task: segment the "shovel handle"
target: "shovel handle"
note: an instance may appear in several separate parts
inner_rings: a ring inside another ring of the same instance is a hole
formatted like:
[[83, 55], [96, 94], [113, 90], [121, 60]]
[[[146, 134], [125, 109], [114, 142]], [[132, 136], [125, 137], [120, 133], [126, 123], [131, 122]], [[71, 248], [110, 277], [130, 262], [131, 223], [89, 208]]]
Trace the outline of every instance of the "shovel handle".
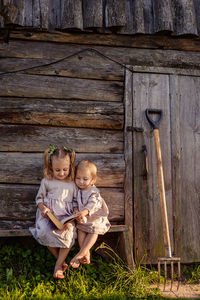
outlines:
[[[145, 111], [146, 117], [150, 124], [152, 125], [153, 129], [158, 129], [160, 123], [162, 118], [163, 113], [162, 110], [158, 109], [146, 109]], [[155, 114], [159, 115], [159, 117], [156, 121], [151, 118], [150, 115], [151, 114]]]

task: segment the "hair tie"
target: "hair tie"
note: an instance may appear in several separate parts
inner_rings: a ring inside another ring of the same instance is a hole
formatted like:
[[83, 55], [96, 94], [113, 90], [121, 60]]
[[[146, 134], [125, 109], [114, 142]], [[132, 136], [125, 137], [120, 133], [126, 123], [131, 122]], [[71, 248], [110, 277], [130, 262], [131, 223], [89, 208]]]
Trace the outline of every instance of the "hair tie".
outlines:
[[[50, 149], [49, 154], [50, 156], [53, 155], [56, 149], [60, 149], [59, 148], [57, 145], [54, 145], [50, 144], [49, 147]], [[62, 148], [67, 152], [72, 153], [72, 149], [64, 146], [62, 147], [61, 148]]]
[[64, 146], [63, 149], [67, 152], [72, 153], [72, 149]]
[[55, 145], [50, 144], [49, 147], [50, 149], [49, 154], [50, 156], [53, 155], [53, 154], [58, 147]]

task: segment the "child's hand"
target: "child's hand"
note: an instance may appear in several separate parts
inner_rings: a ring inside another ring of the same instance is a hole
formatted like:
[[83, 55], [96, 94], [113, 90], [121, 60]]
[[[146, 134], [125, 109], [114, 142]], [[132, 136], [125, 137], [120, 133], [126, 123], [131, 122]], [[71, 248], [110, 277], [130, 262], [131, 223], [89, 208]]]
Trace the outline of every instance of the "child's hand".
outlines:
[[87, 209], [83, 209], [85, 210], [80, 211], [78, 216], [76, 220], [80, 223], [85, 223], [85, 219], [89, 212]]
[[79, 211], [77, 207], [74, 207], [73, 214], [74, 215], [76, 215]]
[[45, 206], [44, 206], [41, 211], [41, 213], [42, 217], [47, 218], [48, 218], [47, 213], [51, 210]]

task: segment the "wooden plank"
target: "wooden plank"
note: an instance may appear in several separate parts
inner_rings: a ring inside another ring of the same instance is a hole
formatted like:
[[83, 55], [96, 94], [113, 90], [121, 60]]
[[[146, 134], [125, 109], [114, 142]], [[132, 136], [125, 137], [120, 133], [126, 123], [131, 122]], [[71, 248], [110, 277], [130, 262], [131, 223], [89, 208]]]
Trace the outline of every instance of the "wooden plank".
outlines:
[[132, 145], [133, 141], [132, 140], [133, 136], [132, 132], [127, 130], [128, 127], [132, 126], [133, 119], [132, 102], [132, 95], [133, 91], [132, 80], [132, 73], [128, 71], [127, 70], [125, 77], [125, 99], [124, 97], [125, 105], [125, 113], [124, 136], [124, 150], [126, 170], [125, 177], [125, 182], [124, 186], [125, 194], [125, 223], [128, 227], [129, 228], [130, 238], [129, 236], [131, 247], [133, 247], [133, 179], [132, 175], [133, 169], [133, 163], [132, 158], [133, 152]]
[[[26, 224], [26, 223], [21, 225], [21, 224], [16, 225], [14, 226], [18, 228], [13, 228], [13, 224], [12, 223], [4, 222], [2, 227], [2, 221], [0, 221], [0, 237], [12, 237], [31, 236], [31, 234], [28, 228], [30, 226], [34, 224]], [[128, 230], [126, 225], [112, 225], [110, 229], [109, 228], [109, 232], [121, 232], [126, 231]], [[26, 226], [24, 229], [23, 226]]]
[[116, 27], [114, 26], [120, 27], [125, 25], [126, 23], [126, 0], [119, 0], [121, 1], [115, 0], [108, 0], [106, 1], [105, 10], [105, 23], [106, 27]]
[[110, 129], [123, 129], [123, 123], [124, 119], [123, 114], [123, 104], [119, 102], [108, 102], [110, 103], [91, 101], [69, 101], [49, 99], [49, 101], [42, 99], [20, 98], [8, 98], [0, 97], [0, 123], [20, 124], [41, 125], [46, 125], [68, 127], [93, 128]]
[[200, 258], [200, 246], [199, 242], [200, 228], [199, 216], [200, 214], [199, 197], [200, 193], [200, 171], [198, 164], [200, 157], [199, 148], [200, 150], [200, 111], [199, 107], [200, 83], [200, 78], [170, 75], [170, 82], [171, 104], [171, 115], [172, 131], [171, 135], [172, 139], [172, 157], [173, 167], [172, 172], [173, 194], [174, 218], [174, 228], [175, 250], [175, 254], [181, 258], [181, 262], [186, 263], [198, 262]]
[[[7, 184], [0, 184], [0, 225], [2, 220], [13, 221], [13, 227], [16, 220], [27, 221], [25, 220], [34, 221], [35, 219], [36, 208], [35, 199], [36, 195], [40, 185], [29, 185]], [[108, 206], [109, 210], [109, 221], [124, 221], [124, 194], [123, 189], [119, 188], [100, 188], [101, 195], [105, 200]]]
[[[22, 72], [28, 74], [35, 74], [69, 77], [94, 79], [111, 80], [118, 80], [122, 81], [124, 77], [124, 71], [122, 67], [111, 62], [109, 63], [105, 58], [101, 58], [93, 53], [83, 54], [84, 55], [79, 55], [74, 57], [69, 60], [51, 65], [47, 65], [52, 62], [56, 59], [37, 59], [25, 58], [27, 59], [19, 58], [1, 58], [0, 72], [10, 72], [22, 70], [29, 68], [34, 68], [29, 70]], [[41, 65], [44, 67], [36, 67]]]
[[132, 34], [145, 33], [144, 22], [144, 3], [140, 1], [126, 1], [126, 23], [118, 32], [122, 33], [123, 34]]
[[96, 100], [103, 101], [122, 101], [123, 95], [123, 84], [118, 81], [106, 81], [83, 79], [71, 78], [67, 78], [52, 76], [39, 76], [35, 75], [13, 74], [9, 74], [4, 76], [0, 76], [0, 96], [30, 97], [43, 98], [47, 98], [74, 99]]
[[0, 151], [7, 151], [30, 152], [43, 152], [47, 148], [49, 144], [62, 145], [66, 145], [66, 144], [72, 148], [77, 152], [97, 152], [123, 153], [123, 133], [119, 131], [107, 130], [94, 129], [78, 128], [71, 128], [42, 126], [22, 125], [14, 125], [0, 124], [1, 138]]
[[82, 1], [78, 0], [63, 0], [61, 3], [61, 29], [66, 29], [71, 28], [82, 29], [83, 20], [82, 19]]
[[32, 15], [33, 23], [33, 27], [40, 28], [41, 21], [40, 10], [40, 0], [35, 0], [33, 1], [32, 10]]
[[27, 26], [31, 26], [32, 28], [33, 24], [33, 0], [28, 0], [30, 1], [24, 1], [24, 24], [22, 25]]
[[125, 159], [125, 167], [126, 165], [125, 178], [124, 188], [125, 194], [125, 223], [128, 228], [128, 232], [123, 232], [120, 236], [120, 245], [122, 254], [130, 269], [133, 270], [135, 269], [135, 263], [133, 257], [133, 244], [134, 246], [133, 239], [133, 179], [132, 175], [133, 171], [133, 164], [132, 157], [133, 153], [132, 144], [132, 138], [133, 136], [131, 131], [127, 131], [127, 127], [132, 126], [133, 114], [132, 107], [132, 95], [133, 91], [132, 80], [132, 73], [127, 71], [125, 78], [125, 108], [126, 106], [125, 113], [124, 140], [125, 147], [124, 151]]
[[[35, 184], [39, 183], [43, 176], [42, 171], [43, 159], [41, 153], [10, 153], [0, 152], [0, 183], [14, 183]], [[87, 153], [83, 154], [77, 154], [77, 162], [83, 159], [88, 159], [92, 161], [97, 165], [98, 171], [98, 178], [96, 183], [98, 187], [123, 187], [124, 181], [124, 177], [125, 167], [123, 155], [119, 154], [94, 154]]]
[[[187, 51], [200, 51], [200, 40], [197, 36], [189, 39], [185, 37], [170, 36], [165, 34], [160, 33], [159, 35], [142, 35], [144, 34], [128, 36], [127, 35], [111, 34], [97, 34], [93, 33], [91, 39], [91, 34], [85, 33], [76, 34], [70, 33], [58, 32], [54, 33], [38, 32], [32, 32], [27, 35], [25, 31], [10, 30], [10, 38], [13, 39], [31, 40], [40, 41], [52, 41], [60, 43], [71, 43], [76, 44], [95, 45], [118, 46], [122, 47], [145, 48], [150, 50], [148, 51], [153, 52], [149, 49], [180, 50]], [[145, 25], [150, 27], [149, 31], [153, 32], [150, 26], [154, 24], [147, 24]], [[144, 16], [146, 18], [145, 11]]]
[[175, 12], [175, 16], [176, 20], [175, 25], [175, 30], [177, 34], [179, 34], [184, 35], [193, 33], [194, 34], [198, 34], [197, 29], [196, 18], [196, 14], [194, 6], [194, 2], [193, 0], [189, 0], [185, 1], [181, 0], [175, 5], [177, 6], [174, 12]]
[[82, 4], [83, 8], [83, 27], [86, 28], [99, 28], [103, 27], [103, 0], [93, 1], [89, 0], [85, 0]]
[[[133, 158], [134, 170], [134, 206], [135, 252], [137, 256], [137, 260], [149, 263], [157, 263], [157, 256], [164, 256], [163, 239], [159, 192], [158, 189], [157, 164], [154, 140], [152, 129], [145, 116], [145, 108], [158, 108], [163, 110], [163, 119], [159, 127], [160, 131], [161, 148], [162, 154], [164, 173], [166, 196], [170, 229], [171, 235], [173, 231], [172, 218], [172, 198], [171, 175], [171, 159], [170, 136], [170, 122], [169, 99], [169, 81], [167, 75], [151, 74], [139, 74], [135, 73], [133, 76], [133, 126], [143, 128], [145, 132], [138, 132], [134, 131], [133, 136], [133, 144], [134, 154]], [[145, 145], [147, 153], [147, 159], [143, 150]], [[146, 158], [148, 161], [148, 175], [147, 172]]]
[[49, 8], [49, 12], [48, 27], [50, 30], [54, 30], [61, 27], [61, 15], [60, 11], [61, 9], [60, 4], [60, 0], [49, 0], [49, 5], [48, 3]]
[[157, 2], [153, 2], [153, 6], [154, 20], [154, 32], [165, 31], [174, 31], [173, 22], [173, 18], [171, 8], [171, 1], [169, 0], [160, 0]]

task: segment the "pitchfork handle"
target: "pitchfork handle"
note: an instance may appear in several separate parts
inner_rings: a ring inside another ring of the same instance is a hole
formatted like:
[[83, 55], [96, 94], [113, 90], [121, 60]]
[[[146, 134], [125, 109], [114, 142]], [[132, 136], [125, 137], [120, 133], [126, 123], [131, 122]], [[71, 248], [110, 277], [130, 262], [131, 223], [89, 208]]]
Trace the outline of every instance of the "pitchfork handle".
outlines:
[[[149, 121], [153, 128], [155, 144], [157, 161], [158, 182], [159, 191], [160, 195], [160, 203], [162, 220], [163, 234], [165, 250], [165, 254], [168, 258], [172, 257], [171, 244], [170, 240], [169, 229], [167, 211], [166, 201], [165, 194], [164, 177], [163, 172], [163, 168], [161, 152], [160, 140], [159, 135], [159, 131], [158, 127], [162, 117], [162, 110], [154, 109], [146, 109], [146, 116], [148, 121]], [[148, 114], [153, 113], [159, 114], [159, 118], [157, 121], [153, 121]]]

